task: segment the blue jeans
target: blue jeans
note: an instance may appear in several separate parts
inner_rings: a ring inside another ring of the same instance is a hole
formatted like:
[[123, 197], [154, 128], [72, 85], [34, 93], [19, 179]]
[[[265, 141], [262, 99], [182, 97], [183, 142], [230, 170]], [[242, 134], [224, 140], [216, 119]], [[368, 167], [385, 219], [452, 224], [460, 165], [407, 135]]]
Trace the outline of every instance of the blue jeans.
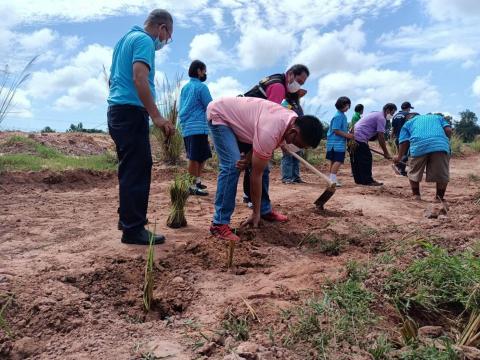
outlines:
[[[213, 219], [213, 224], [229, 224], [235, 208], [235, 203], [237, 188], [240, 172], [236, 167], [236, 163], [240, 158], [240, 152], [236, 137], [231, 128], [224, 125], [213, 125], [209, 121], [209, 126], [212, 138], [219, 162], [219, 169], [217, 181], [217, 189], [215, 197], [215, 207]], [[271, 206], [270, 201], [265, 201], [262, 190], [261, 213], [263, 215], [271, 212]]]
[[[281, 162], [282, 181], [287, 182], [294, 182], [300, 180], [300, 176], [299, 161], [291, 155], [287, 154], [283, 154]], [[303, 151], [299, 151], [297, 154], [301, 155]]]

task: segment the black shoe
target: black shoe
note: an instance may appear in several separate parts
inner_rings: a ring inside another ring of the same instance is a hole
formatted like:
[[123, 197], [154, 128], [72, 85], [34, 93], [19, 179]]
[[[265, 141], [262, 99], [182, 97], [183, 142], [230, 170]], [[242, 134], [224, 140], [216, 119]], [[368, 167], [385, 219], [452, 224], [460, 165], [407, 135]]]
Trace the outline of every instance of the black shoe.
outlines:
[[[121, 240], [121, 242], [125, 244], [142, 245], [150, 245], [150, 238], [152, 235], [151, 231], [144, 229], [137, 231], [124, 231]], [[163, 244], [165, 241], [165, 236], [160, 234], [153, 234], [153, 245]]]
[[306, 183], [303, 179], [299, 178], [297, 179], [296, 179], [292, 182], [297, 183]]
[[381, 186], [384, 184], [380, 182], [378, 182], [374, 180], [375, 181], [370, 182], [372, 183], [367, 184], [367, 186]]
[[207, 186], [203, 184], [200, 182], [195, 184], [197, 188], [201, 189], [203, 190], [207, 188]]
[[208, 196], [208, 192], [197, 187], [190, 187], [189, 190], [189, 194], [192, 195], [204, 196]]

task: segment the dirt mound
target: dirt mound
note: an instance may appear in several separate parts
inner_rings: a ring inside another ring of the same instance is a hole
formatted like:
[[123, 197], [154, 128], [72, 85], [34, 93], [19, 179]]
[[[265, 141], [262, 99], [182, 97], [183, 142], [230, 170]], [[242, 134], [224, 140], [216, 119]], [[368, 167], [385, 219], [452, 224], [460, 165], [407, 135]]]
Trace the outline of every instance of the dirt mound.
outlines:
[[8, 172], [0, 175], [0, 185], [7, 191], [11, 187], [26, 189], [29, 187], [39, 187], [47, 189], [65, 190], [101, 187], [107, 187], [111, 186], [111, 182], [115, 180], [115, 173], [108, 171], [99, 171], [79, 169], [75, 170], [67, 170], [63, 172], [55, 172], [47, 170], [36, 172]]
[[[55, 149], [64, 154], [77, 156], [96, 155], [102, 154], [108, 151], [115, 151], [115, 146], [111, 138], [108, 134], [67, 133], [34, 133], [12, 132], [0, 132], [0, 142], [6, 141], [13, 136], [24, 136], [41, 144]], [[31, 145], [25, 144], [14, 144], [11, 146], [6, 146], [2, 147], [1, 152], [6, 153], [31, 153]]]

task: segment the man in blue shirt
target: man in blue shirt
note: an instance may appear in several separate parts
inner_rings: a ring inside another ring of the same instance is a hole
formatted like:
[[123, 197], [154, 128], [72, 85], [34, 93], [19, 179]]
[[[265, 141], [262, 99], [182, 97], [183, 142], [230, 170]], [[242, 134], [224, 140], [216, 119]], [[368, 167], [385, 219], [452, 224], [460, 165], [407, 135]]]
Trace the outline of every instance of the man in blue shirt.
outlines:
[[451, 125], [446, 121], [442, 115], [427, 114], [429, 115], [410, 114], [407, 118], [407, 121], [401, 129], [399, 139], [399, 152], [394, 161], [398, 163], [409, 147], [411, 157], [409, 161], [409, 167], [408, 176], [413, 194], [417, 199], [421, 199], [419, 182], [421, 182], [425, 168], [426, 168], [426, 182], [436, 182], [436, 198], [442, 201], [449, 181], [449, 168], [450, 148], [449, 139], [452, 132]]
[[[143, 28], [135, 26], [119, 40], [114, 49], [109, 83], [110, 89], [108, 100], [109, 107], [107, 113], [109, 132], [115, 143], [119, 162], [118, 172], [119, 186], [119, 227], [123, 232], [121, 242], [129, 244], [148, 245], [152, 234], [143, 227], [148, 222], [146, 218], [150, 186], [152, 162], [149, 138], [149, 116], [155, 125], [161, 128], [167, 137], [173, 134], [174, 130], [173, 124], [162, 117], [155, 103], [155, 89], [154, 85], [155, 67], [155, 51], [159, 50], [171, 40], [173, 29], [173, 18], [166, 10], [155, 9], [149, 15], [144, 24]], [[163, 243], [166, 238], [162, 235], [154, 235], [153, 239], [155, 244]]]
[[[401, 110], [393, 117], [392, 122], [392, 136], [395, 140], [395, 142], [398, 152], [399, 144], [399, 138], [401, 129], [407, 120], [406, 117], [410, 112], [411, 109], [414, 109], [410, 102], [406, 101], [401, 104]], [[406, 165], [402, 164], [397, 164], [394, 169], [397, 173], [403, 176], [407, 176], [406, 169]], [[405, 164], [408, 160], [408, 154], [405, 154], [401, 161]]]

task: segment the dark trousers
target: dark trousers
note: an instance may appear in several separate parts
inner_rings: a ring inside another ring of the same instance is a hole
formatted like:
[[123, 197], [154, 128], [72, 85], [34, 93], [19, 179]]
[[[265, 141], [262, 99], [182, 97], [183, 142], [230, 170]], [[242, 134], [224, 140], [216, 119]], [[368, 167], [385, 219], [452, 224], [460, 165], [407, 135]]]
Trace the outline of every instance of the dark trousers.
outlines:
[[356, 141], [357, 145], [353, 151], [350, 151], [350, 159], [353, 177], [356, 184], [368, 185], [374, 181], [372, 175], [372, 165], [373, 161], [371, 152], [367, 143], [360, 142]]
[[147, 111], [141, 107], [130, 105], [115, 105], [109, 107], [107, 115], [109, 132], [115, 143], [119, 162], [118, 170], [119, 190], [119, 211], [120, 223], [125, 231], [134, 231], [142, 229], [146, 222], [151, 176], [152, 161], [149, 137], [149, 117]]
[[[268, 164], [263, 172], [262, 179], [262, 203], [270, 203], [269, 194], [269, 179], [270, 169]], [[244, 194], [248, 197], [248, 201], [251, 201], [250, 187], [250, 183], [251, 167], [248, 167], [245, 171], [244, 175], [243, 184], [243, 188]], [[252, 150], [252, 144], [248, 144], [237, 141], [238, 143], [240, 152], [246, 154]]]

